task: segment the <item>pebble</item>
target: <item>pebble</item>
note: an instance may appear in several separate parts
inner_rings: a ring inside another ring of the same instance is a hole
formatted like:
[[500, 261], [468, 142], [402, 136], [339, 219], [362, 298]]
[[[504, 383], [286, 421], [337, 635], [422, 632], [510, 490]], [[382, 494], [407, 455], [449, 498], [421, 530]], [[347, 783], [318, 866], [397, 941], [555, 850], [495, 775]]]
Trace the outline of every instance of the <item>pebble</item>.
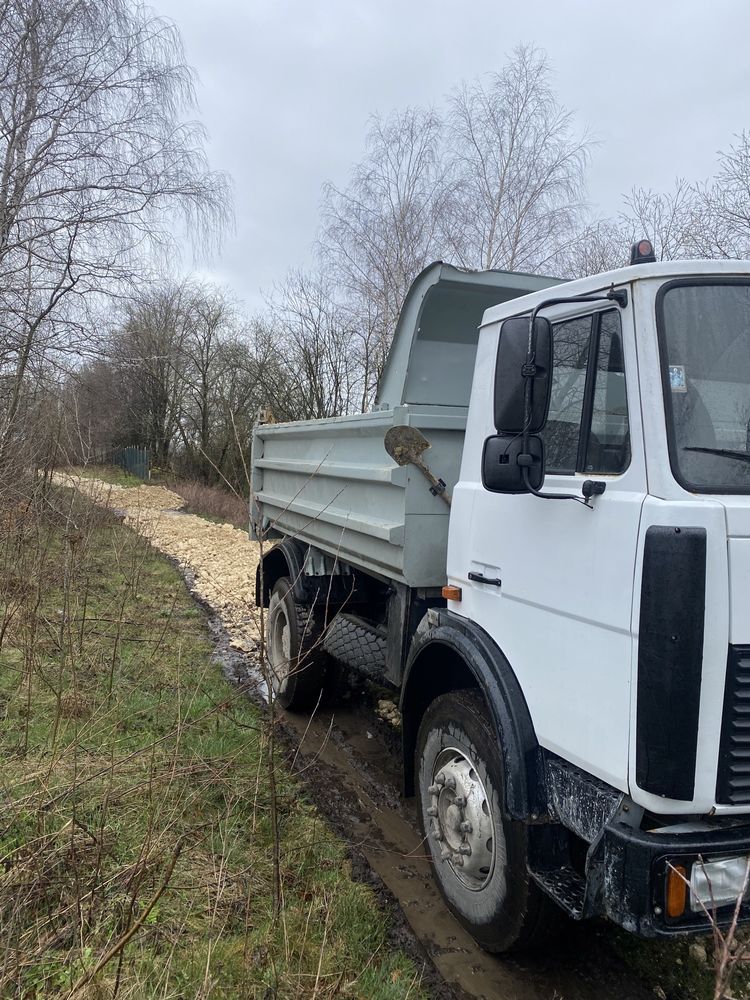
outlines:
[[689, 947], [688, 952], [691, 959], [697, 964], [704, 966], [707, 964], [708, 959], [706, 950], [703, 944], [699, 942], [692, 942]]

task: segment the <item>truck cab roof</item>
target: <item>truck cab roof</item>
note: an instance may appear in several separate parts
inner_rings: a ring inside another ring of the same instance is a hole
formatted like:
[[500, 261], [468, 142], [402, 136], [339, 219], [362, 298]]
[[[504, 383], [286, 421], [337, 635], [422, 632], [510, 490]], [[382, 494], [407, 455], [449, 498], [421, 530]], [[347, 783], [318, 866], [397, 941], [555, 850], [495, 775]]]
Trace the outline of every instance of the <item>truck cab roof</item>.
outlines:
[[[594, 275], [565, 282], [565, 295], [572, 297], [600, 292], [612, 286], [619, 287], [641, 281], [656, 279], [660, 280], [694, 276], [704, 278], [713, 274], [720, 276], [750, 276], [750, 261], [736, 260], [696, 260], [665, 261], [628, 266]], [[519, 311], [503, 302], [486, 310], [481, 323], [483, 327], [515, 314]], [[542, 292], [527, 294], [524, 299], [523, 310], [531, 309], [548, 296]]]

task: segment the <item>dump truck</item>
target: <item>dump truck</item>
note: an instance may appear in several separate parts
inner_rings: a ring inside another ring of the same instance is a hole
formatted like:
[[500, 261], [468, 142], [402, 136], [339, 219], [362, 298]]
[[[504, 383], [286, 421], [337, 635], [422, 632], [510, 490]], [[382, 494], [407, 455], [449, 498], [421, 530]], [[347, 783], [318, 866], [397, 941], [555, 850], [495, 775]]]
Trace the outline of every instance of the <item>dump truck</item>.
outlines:
[[401, 712], [404, 791], [416, 804], [434, 874], [448, 907], [484, 948], [499, 952], [534, 946], [551, 934], [562, 912], [577, 920], [603, 915], [636, 934], [651, 937], [695, 933], [750, 916], [747, 898], [750, 838], [750, 261], [656, 261], [648, 241], [639, 242], [625, 268], [564, 283], [548, 277], [494, 271], [470, 272], [436, 262], [417, 277], [405, 299], [372, 411], [322, 420], [257, 424], [253, 435], [251, 531], [264, 541], [256, 601], [267, 609], [267, 655], [277, 699], [291, 711], [313, 711], [342, 669], [392, 687]]

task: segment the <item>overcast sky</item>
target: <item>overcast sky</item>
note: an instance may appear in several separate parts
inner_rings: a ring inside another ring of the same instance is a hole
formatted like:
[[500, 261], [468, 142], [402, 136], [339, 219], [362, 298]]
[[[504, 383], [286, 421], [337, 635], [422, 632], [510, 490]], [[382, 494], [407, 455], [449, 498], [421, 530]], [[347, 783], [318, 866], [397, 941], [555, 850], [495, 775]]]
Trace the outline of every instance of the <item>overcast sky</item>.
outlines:
[[292, 267], [306, 265], [316, 232], [322, 184], [328, 179], [343, 185], [354, 162], [361, 157], [369, 114], [417, 104], [439, 104], [458, 81], [502, 68], [506, 53], [520, 42], [532, 42], [548, 52], [559, 100], [600, 140], [589, 170], [590, 201], [594, 211], [607, 216], [619, 210], [622, 194], [635, 184], [665, 190], [677, 176], [700, 179], [712, 172], [718, 151], [731, 145], [733, 134], [750, 127], [750, 63], [747, 46], [750, 23], [749, 0], [634, 0], [618, 3], [589, 0], [477, 0], [464, 4], [442, 0], [167, 0], [151, 0], [155, 10], [178, 23], [189, 62], [198, 71], [200, 116], [209, 133], [211, 166], [230, 172], [235, 186], [236, 231], [211, 266], [208, 276], [229, 286], [251, 310], [262, 306], [262, 295]]

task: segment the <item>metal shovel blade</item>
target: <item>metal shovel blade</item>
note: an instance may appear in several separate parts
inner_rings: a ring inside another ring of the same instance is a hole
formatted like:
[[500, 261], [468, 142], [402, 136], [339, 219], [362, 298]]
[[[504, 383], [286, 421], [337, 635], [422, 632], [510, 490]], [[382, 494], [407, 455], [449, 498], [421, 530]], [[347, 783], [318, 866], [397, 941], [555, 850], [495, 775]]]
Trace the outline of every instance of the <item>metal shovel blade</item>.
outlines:
[[386, 433], [384, 440], [385, 449], [391, 458], [400, 466], [412, 464], [421, 472], [430, 484], [430, 491], [433, 495], [438, 496], [450, 507], [451, 503], [451, 497], [446, 491], [446, 483], [441, 479], [436, 477], [423, 460], [422, 455], [430, 447], [430, 443], [417, 428], [410, 426], [397, 426], [389, 429]]
[[401, 467], [409, 464], [422, 465], [422, 453], [430, 447], [429, 442], [416, 427], [408, 426], [393, 426], [386, 432], [384, 440], [385, 449], [391, 458]]

